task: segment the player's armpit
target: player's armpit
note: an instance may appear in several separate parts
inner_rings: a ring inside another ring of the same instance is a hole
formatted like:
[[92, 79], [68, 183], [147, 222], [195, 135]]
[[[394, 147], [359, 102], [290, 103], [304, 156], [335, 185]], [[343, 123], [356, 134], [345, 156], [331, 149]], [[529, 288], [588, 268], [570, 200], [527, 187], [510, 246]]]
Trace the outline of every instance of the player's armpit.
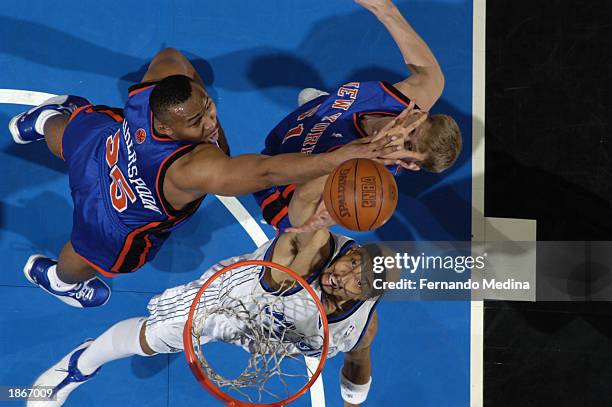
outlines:
[[395, 84], [394, 87], [404, 95], [416, 103], [419, 108], [426, 112], [430, 110], [442, 94], [445, 84], [445, 78], [439, 66], [423, 67], [419, 67], [408, 65], [412, 75], [404, 80]]

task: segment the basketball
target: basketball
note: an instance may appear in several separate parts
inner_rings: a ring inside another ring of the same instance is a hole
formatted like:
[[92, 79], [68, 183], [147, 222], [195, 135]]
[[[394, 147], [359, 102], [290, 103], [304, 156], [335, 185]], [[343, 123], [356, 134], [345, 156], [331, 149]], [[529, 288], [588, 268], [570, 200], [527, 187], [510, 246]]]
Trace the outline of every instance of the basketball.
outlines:
[[393, 176], [383, 165], [368, 159], [351, 159], [338, 166], [329, 176], [325, 185], [323, 197], [326, 208], [336, 223], [348, 229], [356, 231], [366, 231], [375, 229], [386, 223], [393, 213], [397, 205], [398, 196], [397, 185]]

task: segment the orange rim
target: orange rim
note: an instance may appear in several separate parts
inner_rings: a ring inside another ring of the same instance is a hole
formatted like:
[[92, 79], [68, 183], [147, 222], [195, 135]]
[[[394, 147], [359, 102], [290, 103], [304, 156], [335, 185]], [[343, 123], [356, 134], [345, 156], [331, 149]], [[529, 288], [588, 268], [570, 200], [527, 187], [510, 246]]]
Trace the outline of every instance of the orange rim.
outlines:
[[[208, 279], [200, 289], [193, 300], [183, 332], [184, 353], [191, 370], [198, 382], [208, 391], [218, 399], [226, 403], [227, 406], [234, 407], [281, 407], [294, 401], [306, 393], [317, 379], [322, 371], [327, 357], [329, 345], [329, 330], [327, 317], [322, 304], [316, 293], [307, 281], [292, 270], [284, 266], [273, 262], [260, 260], [248, 260], [235, 263], [220, 270]], [[245, 402], [234, 398], [217, 387], [207, 376], [201, 366], [193, 345], [191, 329], [195, 312], [200, 299], [205, 290], [211, 285], [213, 281], [223, 274], [239, 267], [256, 265], [275, 268], [286, 273], [297, 281], [310, 295], [314, 300], [322, 319], [324, 333], [323, 348], [318, 367], [309, 380], [302, 388], [293, 395], [281, 401], [267, 404], [261, 404]]]

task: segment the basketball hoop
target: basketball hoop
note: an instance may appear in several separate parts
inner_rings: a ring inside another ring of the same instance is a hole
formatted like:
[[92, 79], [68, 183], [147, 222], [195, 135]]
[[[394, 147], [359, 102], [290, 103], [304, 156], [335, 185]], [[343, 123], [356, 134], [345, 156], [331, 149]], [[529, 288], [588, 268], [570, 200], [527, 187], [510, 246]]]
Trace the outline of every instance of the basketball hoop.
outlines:
[[[192, 373], [204, 388], [229, 407], [278, 407], [287, 405], [305, 394], [318, 378], [323, 368], [329, 348], [329, 329], [325, 310], [317, 294], [306, 280], [290, 269], [272, 262], [260, 260], [247, 260], [232, 264], [218, 271], [207, 280], [194, 297], [183, 333], [184, 351]], [[233, 336], [227, 341], [248, 349], [250, 356], [245, 368], [237, 378], [227, 378], [215, 371], [203, 353], [202, 347], [205, 323], [214, 324], [215, 319], [232, 325]], [[258, 280], [263, 278], [265, 268], [278, 270], [287, 275], [289, 284], [281, 284], [281, 288], [266, 292], [252, 290], [249, 294], [233, 288], [241, 285], [227, 283], [240, 273], [244, 273], [249, 267], [261, 269]], [[284, 320], [284, 313], [289, 304], [296, 310], [302, 310], [310, 326], [316, 327], [310, 335]], [[283, 362], [295, 364], [302, 361], [306, 374], [293, 374], [282, 371]], [[284, 385], [284, 396], [267, 388], [268, 384], [276, 380]], [[316, 356], [319, 360], [316, 370], [310, 369], [302, 355]], [[297, 296], [287, 297], [302, 289], [306, 290], [295, 304]], [[286, 380], [290, 380], [297, 390], [291, 389]], [[229, 394], [231, 392], [247, 400], [241, 400]], [[263, 398], [273, 399], [264, 402]], [[312, 302], [305, 305], [306, 300]]]

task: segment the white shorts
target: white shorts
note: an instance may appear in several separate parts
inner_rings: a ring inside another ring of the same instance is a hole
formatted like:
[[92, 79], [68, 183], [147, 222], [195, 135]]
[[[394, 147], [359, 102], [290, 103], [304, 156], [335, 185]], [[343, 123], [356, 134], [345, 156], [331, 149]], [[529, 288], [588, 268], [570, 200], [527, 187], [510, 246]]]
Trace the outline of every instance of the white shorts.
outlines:
[[183, 330], [188, 317], [189, 311], [194, 298], [200, 288], [207, 279], [199, 279], [191, 282], [187, 284], [171, 288], [152, 298], [149, 302], [147, 307], [150, 314], [145, 322], [146, 326], [145, 334], [147, 342], [151, 349], [158, 353], [171, 353], [183, 351]]
[[[190, 308], [199, 290], [212, 275], [226, 265], [238, 262], [242, 258], [232, 258], [217, 264], [210, 269], [199, 279], [180, 286], [170, 288], [150, 300], [147, 307], [150, 314], [145, 322], [146, 326], [145, 337], [151, 349], [158, 353], [170, 353], [179, 352], [184, 349], [183, 340], [183, 330], [188, 318]], [[223, 315], [215, 314], [206, 319], [205, 324], [201, 331], [200, 342], [203, 344], [217, 340], [235, 344], [248, 350], [247, 339], [244, 334], [244, 327], [240, 321], [232, 320]], [[217, 293], [210, 296], [205, 300], [207, 305], [228, 301], [232, 297], [223, 295], [239, 285], [241, 288], [253, 286], [258, 282], [258, 267], [249, 266], [235, 272], [240, 277], [234, 278], [232, 273], [227, 273], [214, 281], [207, 291], [209, 293]], [[235, 295], [241, 295], [240, 291]]]

